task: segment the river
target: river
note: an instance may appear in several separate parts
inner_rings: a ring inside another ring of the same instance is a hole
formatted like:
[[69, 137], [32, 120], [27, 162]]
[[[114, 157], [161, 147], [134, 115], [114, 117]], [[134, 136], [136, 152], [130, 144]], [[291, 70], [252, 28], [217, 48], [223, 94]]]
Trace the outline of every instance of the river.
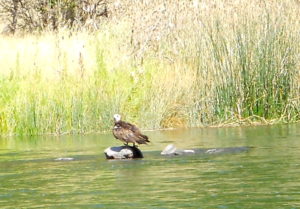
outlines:
[[[150, 138], [152, 144], [139, 146], [144, 154], [144, 158], [135, 160], [106, 160], [103, 152], [105, 148], [123, 144], [113, 138], [112, 134], [83, 135], [79, 136], [15, 137], [0, 138], [0, 208], [223, 208], [300, 208], [300, 124], [286, 125], [243, 127], [215, 128], [199, 128], [145, 132]], [[171, 142], [179, 148], [215, 148], [247, 146], [252, 147], [249, 151], [237, 153], [209, 154], [168, 157], [160, 155], [161, 150]], [[58, 160], [65, 157], [70, 160]]]

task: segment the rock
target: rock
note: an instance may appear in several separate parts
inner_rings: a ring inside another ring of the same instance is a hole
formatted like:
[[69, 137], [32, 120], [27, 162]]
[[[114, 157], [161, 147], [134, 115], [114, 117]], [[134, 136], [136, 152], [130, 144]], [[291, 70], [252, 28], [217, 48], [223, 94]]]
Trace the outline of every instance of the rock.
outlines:
[[161, 155], [170, 156], [177, 155], [181, 155], [200, 154], [218, 154], [233, 153], [237, 153], [242, 152], [249, 151], [251, 147], [236, 147], [220, 148], [202, 149], [192, 149], [194, 150], [186, 149], [177, 149], [173, 144], [169, 144], [161, 153]]
[[119, 147], [110, 147], [106, 149], [105, 149], [104, 153], [107, 159], [128, 159], [139, 158], [143, 158], [143, 155], [141, 151], [136, 147], [130, 146], [121, 146]]
[[219, 149], [213, 148], [214, 149], [209, 149], [204, 152], [210, 154], [224, 152], [224, 150], [223, 149]]
[[195, 152], [195, 150], [181, 150], [176, 148], [173, 144], [169, 144], [161, 153], [161, 155], [175, 155], [190, 154], [194, 154]]
[[[166, 156], [187, 155], [204, 155], [225, 154], [230, 154], [244, 152], [248, 151], [252, 148], [250, 147], [236, 147], [218, 148], [214, 148], [206, 149], [208, 148], [198, 149], [177, 149], [173, 144], [169, 144], [161, 153], [161, 155]], [[143, 155], [141, 151], [137, 147], [129, 146], [120, 146], [118, 147], [110, 147], [104, 150], [104, 153], [107, 159], [126, 159], [143, 158]]]
[[64, 158], [56, 158], [55, 161], [71, 161], [75, 159], [70, 157], [66, 157]]

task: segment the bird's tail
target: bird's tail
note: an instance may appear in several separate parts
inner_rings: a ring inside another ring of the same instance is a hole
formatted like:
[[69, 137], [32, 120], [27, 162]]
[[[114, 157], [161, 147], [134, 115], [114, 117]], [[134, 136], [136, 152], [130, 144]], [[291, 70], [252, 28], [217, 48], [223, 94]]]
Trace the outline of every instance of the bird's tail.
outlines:
[[141, 136], [144, 140], [145, 139], [146, 142], [150, 142], [148, 136], [141, 134]]

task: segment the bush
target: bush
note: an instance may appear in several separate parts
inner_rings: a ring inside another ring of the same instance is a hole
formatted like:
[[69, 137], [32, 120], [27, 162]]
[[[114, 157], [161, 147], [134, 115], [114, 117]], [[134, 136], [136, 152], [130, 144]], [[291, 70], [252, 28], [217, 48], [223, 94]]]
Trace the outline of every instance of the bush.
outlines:
[[107, 17], [107, 5], [105, 0], [30, 0], [0, 0], [0, 13], [2, 21], [5, 23], [6, 27], [4, 32], [9, 33], [14, 33], [18, 31], [26, 32], [41, 31], [45, 29], [56, 30], [60, 27], [76, 28], [83, 26], [88, 28], [97, 29], [102, 17]]

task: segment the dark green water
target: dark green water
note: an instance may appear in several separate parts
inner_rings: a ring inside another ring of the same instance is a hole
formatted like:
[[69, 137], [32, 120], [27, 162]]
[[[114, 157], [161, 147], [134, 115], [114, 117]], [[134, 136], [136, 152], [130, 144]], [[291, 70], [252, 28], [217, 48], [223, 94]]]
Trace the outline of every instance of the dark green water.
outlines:
[[[122, 145], [110, 135], [73, 136], [38, 138], [0, 138], [0, 208], [223, 208], [300, 208], [300, 125], [254, 127], [240, 128], [218, 128], [190, 129], [171, 131], [147, 132], [153, 144], [146, 146], [141, 146], [145, 158], [140, 160], [105, 160], [103, 150], [109, 146]], [[180, 148], [205, 148], [251, 146], [255, 147], [248, 152], [190, 156], [164, 157], [159, 154], [162, 149], [171, 142]], [[73, 157], [74, 161], [55, 161], [61, 157]]]

